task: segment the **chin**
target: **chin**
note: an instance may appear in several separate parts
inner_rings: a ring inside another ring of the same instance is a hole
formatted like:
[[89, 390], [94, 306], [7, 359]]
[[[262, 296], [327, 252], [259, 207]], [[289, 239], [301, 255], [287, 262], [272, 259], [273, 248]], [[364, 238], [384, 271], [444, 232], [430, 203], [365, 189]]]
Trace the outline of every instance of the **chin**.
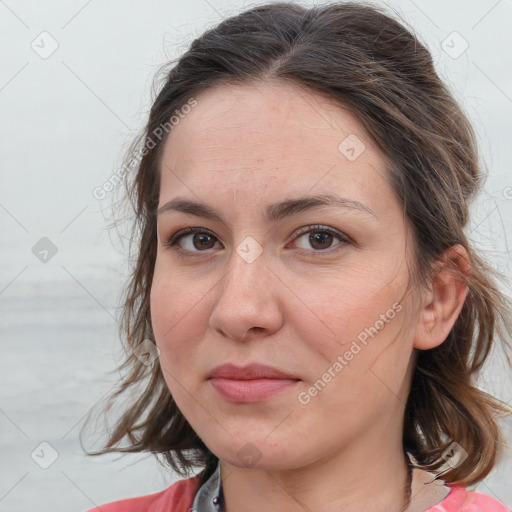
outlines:
[[220, 459], [224, 462], [232, 466], [242, 469], [254, 469], [270, 471], [294, 469], [299, 468], [308, 463], [305, 459], [305, 454], [297, 453], [297, 447], [291, 442], [289, 446], [285, 443], [279, 441], [277, 446], [275, 440], [269, 443], [269, 440], [254, 439], [244, 436], [242, 441], [234, 437], [229, 439], [229, 445], [208, 445], [209, 449]]

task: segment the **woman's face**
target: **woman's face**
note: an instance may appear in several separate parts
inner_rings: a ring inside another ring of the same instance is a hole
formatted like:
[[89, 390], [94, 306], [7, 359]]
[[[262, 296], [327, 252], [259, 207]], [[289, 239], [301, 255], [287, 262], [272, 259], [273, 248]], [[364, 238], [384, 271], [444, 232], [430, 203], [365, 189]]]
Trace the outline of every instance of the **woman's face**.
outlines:
[[[158, 247], [151, 293], [151, 318], [164, 378], [181, 412], [212, 452], [227, 463], [264, 468], [299, 468], [356, 444], [373, 451], [376, 444], [401, 440], [401, 427], [418, 312], [408, 291], [412, 241], [401, 207], [386, 178], [385, 159], [354, 115], [320, 96], [293, 85], [278, 82], [258, 85], [221, 85], [196, 97], [197, 104], [171, 131], [162, 156], [158, 223]], [[271, 366], [292, 376], [294, 380], [241, 382], [210, 378], [212, 370], [225, 362], [242, 367], [254, 363]], [[199, 233], [184, 232], [174, 246], [168, 244], [172, 236], [190, 226]], [[265, 393], [276, 384], [275, 392]]]

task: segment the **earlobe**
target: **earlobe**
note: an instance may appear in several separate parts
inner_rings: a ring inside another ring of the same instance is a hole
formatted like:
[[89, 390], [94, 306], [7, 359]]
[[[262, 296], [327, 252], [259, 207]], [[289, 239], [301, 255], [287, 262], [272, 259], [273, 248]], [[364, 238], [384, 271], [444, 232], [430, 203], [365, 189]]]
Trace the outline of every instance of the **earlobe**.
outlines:
[[445, 340], [456, 321], [467, 297], [468, 291], [466, 278], [470, 271], [469, 255], [462, 245], [457, 245], [447, 249], [437, 264], [438, 268], [432, 280], [430, 288], [426, 291], [422, 300], [422, 308], [419, 314], [418, 322], [413, 347], [422, 350], [427, 350], [438, 346]]

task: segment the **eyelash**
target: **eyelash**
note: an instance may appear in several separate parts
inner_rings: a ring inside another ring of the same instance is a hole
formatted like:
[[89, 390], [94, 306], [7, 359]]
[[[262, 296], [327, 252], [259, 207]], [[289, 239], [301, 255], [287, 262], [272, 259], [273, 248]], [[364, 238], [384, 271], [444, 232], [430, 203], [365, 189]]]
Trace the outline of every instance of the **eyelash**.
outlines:
[[[349, 243], [354, 243], [347, 235], [326, 226], [318, 225], [311, 225], [309, 226], [303, 226], [296, 231], [294, 239], [306, 234], [313, 232], [317, 232], [328, 233], [341, 240], [340, 242], [331, 247], [324, 250], [313, 250], [301, 249], [310, 253], [315, 256], [333, 252], [340, 249], [339, 246]], [[210, 231], [204, 228], [194, 227], [188, 227], [173, 234], [167, 241], [167, 245], [172, 248], [178, 253], [186, 254], [187, 256], [196, 257], [201, 256], [201, 253], [209, 252], [209, 249], [201, 251], [191, 251], [182, 248], [177, 245], [182, 238], [191, 234], [201, 233], [209, 235], [216, 239], [218, 241], [217, 237]]]

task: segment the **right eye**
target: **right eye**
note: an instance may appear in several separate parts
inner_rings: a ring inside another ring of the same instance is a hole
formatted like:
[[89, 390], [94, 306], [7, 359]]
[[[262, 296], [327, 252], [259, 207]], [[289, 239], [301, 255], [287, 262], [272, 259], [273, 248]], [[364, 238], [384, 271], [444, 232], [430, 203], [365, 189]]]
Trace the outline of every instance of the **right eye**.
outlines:
[[193, 227], [189, 227], [179, 231], [171, 236], [166, 244], [171, 247], [176, 248], [182, 251], [195, 252], [205, 252], [205, 250], [214, 248], [216, 237], [209, 231], [203, 228]]

